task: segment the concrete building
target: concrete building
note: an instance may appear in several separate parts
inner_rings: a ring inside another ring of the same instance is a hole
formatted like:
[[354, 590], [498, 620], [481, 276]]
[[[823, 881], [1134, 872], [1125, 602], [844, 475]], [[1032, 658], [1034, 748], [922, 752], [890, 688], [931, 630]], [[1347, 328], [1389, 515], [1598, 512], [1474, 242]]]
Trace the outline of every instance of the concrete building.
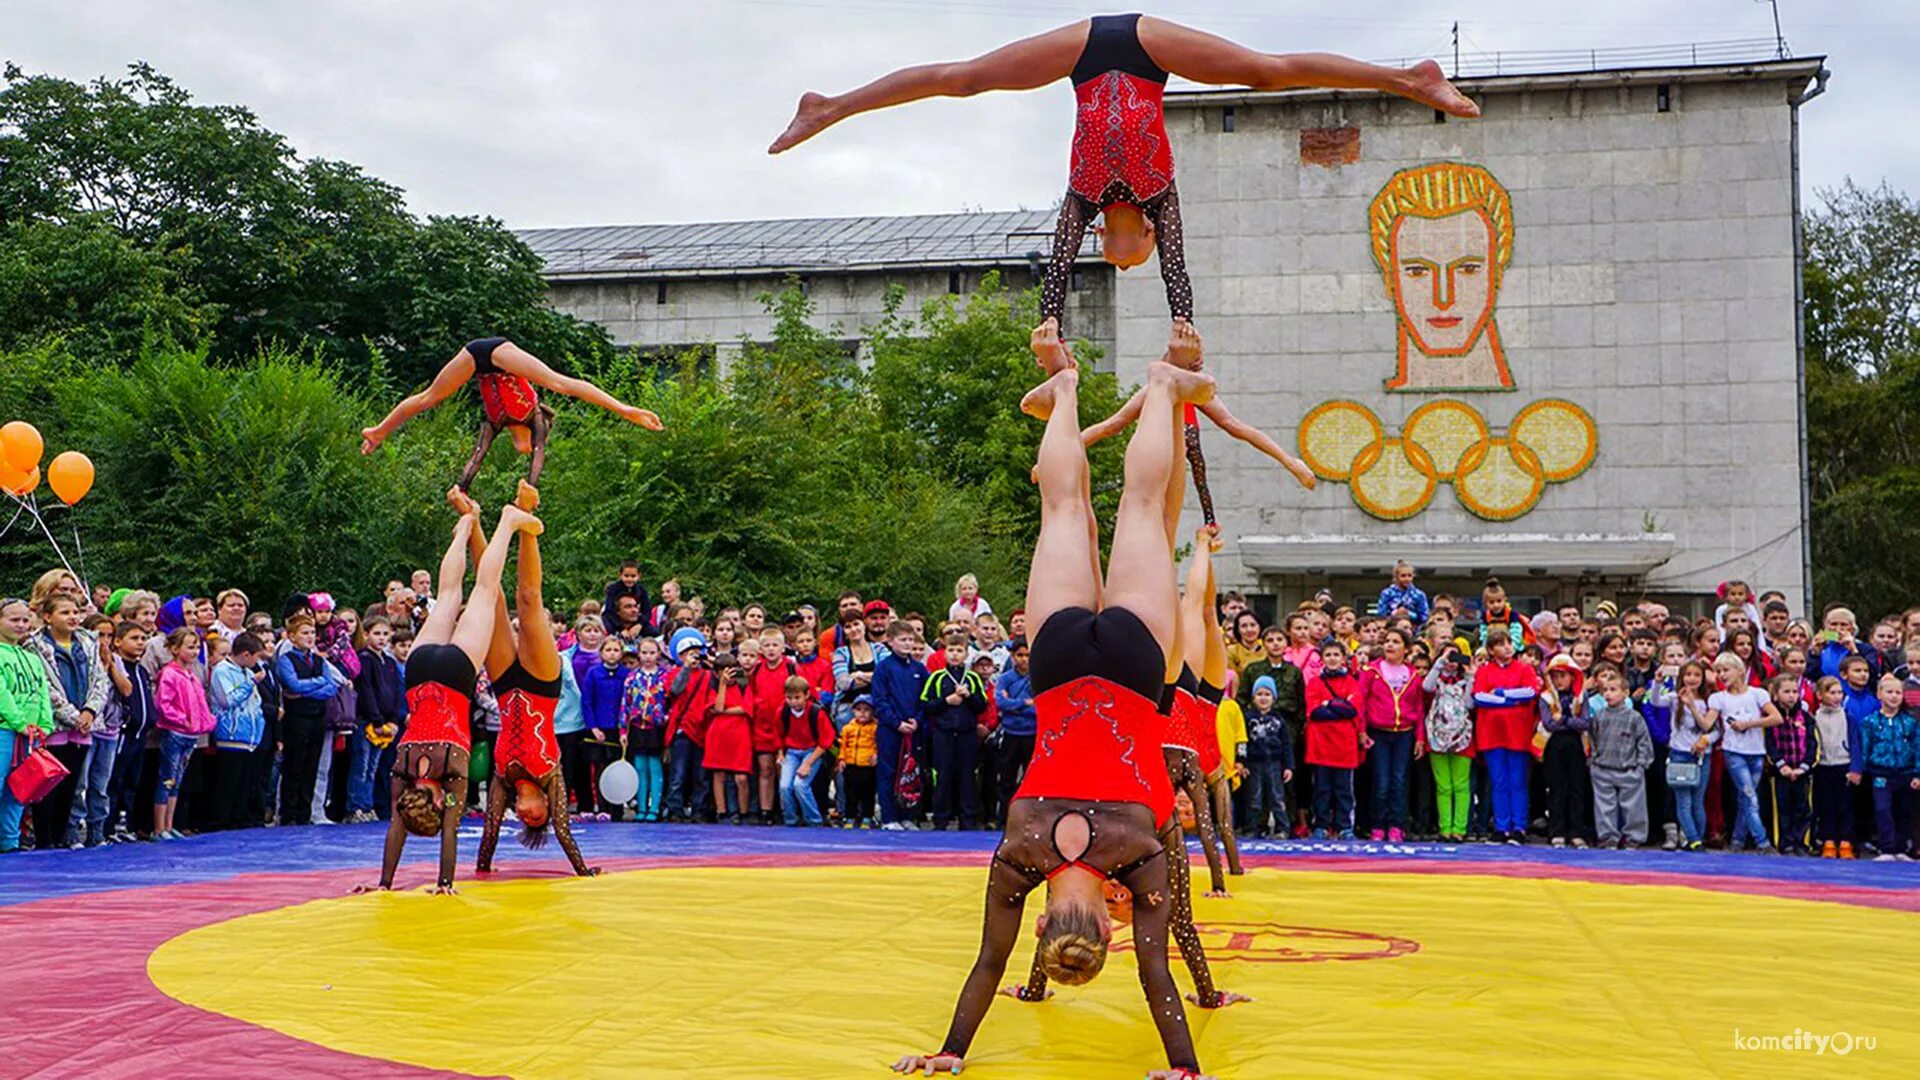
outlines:
[[[1372, 598], [1397, 557], [1415, 563], [1427, 588], [1477, 597], [1483, 578], [1498, 573], [1521, 608], [1647, 594], [1698, 611], [1721, 579], [1744, 578], [1801, 608], [1809, 581], [1799, 300], [1797, 108], [1825, 85], [1821, 57], [1465, 78], [1457, 81], [1484, 109], [1478, 121], [1448, 120], [1409, 101], [1355, 92], [1184, 91], [1167, 95], [1199, 325], [1224, 399], [1237, 415], [1301, 450], [1323, 482], [1306, 492], [1267, 458], [1214, 432], [1207, 439], [1211, 485], [1226, 536], [1221, 582], [1284, 606], [1327, 584], [1344, 601]], [[876, 316], [884, 282], [904, 284], [911, 299], [968, 287], [968, 275], [1000, 267], [1014, 285], [1029, 285], [1051, 228], [1051, 212], [833, 221], [535, 231], [523, 235], [547, 258], [556, 306], [605, 324], [622, 344], [650, 347], [763, 335], [767, 327], [754, 297], [790, 272], [805, 273], [823, 316], [852, 329]], [[1124, 382], [1138, 380], [1166, 340], [1167, 311], [1155, 264], [1117, 275], [1089, 247], [1068, 317], [1068, 332], [1102, 342]]]

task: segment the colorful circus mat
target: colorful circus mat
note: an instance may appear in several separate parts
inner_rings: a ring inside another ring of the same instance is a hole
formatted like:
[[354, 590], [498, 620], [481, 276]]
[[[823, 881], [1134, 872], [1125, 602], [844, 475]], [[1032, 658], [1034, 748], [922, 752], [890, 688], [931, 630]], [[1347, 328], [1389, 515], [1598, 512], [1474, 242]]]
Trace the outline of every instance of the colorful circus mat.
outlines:
[[[428, 844], [416, 843], [394, 894], [348, 894], [376, 877], [382, 831], [374, 827], [258, 830], [163, 844], [9, 856], [1, 860], [0, 1075], [28, 1077], [655, 1077], [880, 1078], [899, 1054], [937, 1048], [978, 945], [985, 870], [994, 835], [608, 825], [575, 829], [600, 878], [572, 879], [557, 851], [502, 850], [502, 872], [477, 880], [469, 871], [478, 829], [466, 830], [459, 896], [432, 896]], [[1189, 1015], [1202, 1065], [1223, 1078], [1298, 1076], [1911, 1076], [1920, 1071], [1920, 866], [1744, 856], [1408, 844], [1250, 842], [1231, 899], [1196, 898], [1196, 919], [1219, 985], [1255, 997], [1254, 1003]], [[1164, 1065], [1122, 930], [1103, 976], [1038, 1005], [997, 998], [968, 1058], [965, 1076], [1027, 1080], [1129, 1078]], [[1025, 976], [1033, 939], [1023, 933], [1003, 983]]]

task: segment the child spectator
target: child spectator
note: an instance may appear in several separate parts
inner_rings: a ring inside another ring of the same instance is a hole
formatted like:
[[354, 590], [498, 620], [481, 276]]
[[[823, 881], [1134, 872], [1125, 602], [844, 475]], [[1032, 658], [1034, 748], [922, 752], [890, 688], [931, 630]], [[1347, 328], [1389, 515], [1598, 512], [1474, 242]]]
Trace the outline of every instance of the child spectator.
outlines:
[[1858, 722], [1859, 752], [1848, 781], [1870, 788], [1876, 824], [1877, 861], [1907, 860], [1909, 789], [1920, 788], [1920, 777], [1915, 777], [1915, 719], [1902, 709], [1904, 688], [1897, 676], [1883, 675], [1877, 688], [1878, 709]]
[[1810, 791], [1812, 784], [1811, 771], [1819, 755], [1818, 730], [1811, 713], [1801, 698], [1799, 681], [1794, 675], [1775, 676], [1769, 687], [1773, 702], [1783, 719], [1780, 724], [1765, 731], [1768, 758], [1772, 773], [1775, 843], [1782, 854], [1807, 854], [1811, 815]]
[[[1295, 612], [1288, 615], [1284, 623], [1286, 643], [1282, 653], [1282, 658], [1299, 670], [1304, 680], [1309, 682], [1319, 674], [1323, 662], [1320, 652], [1320, 643], [1315, 634], [1315, 615], [1305, 612]], [[1281, 706], [1285, 706], [1285, 693], [1282, 687]]]
[[967, 668], [968, 641], [965, 635], [954, 631], [943, 641], [943, 664], [924, 679], [919, 711], [930, 731], [934, 785], [931, 811], [935, 831], [944, 831], [949, 821], [957, 817], [961, 831], [977, 829], [981, 816], [976, 778], [981, 737], [981, 716], [987, 708], [986, 686], [979, 676]]
[[601, 641], [598, 653], [599, 663], [590, 667], [580, 683], [581, 707], [586, 733], [580, 750], [587, 767], [586, 788], [573, 793], [583, 814], [592, 806], [597, 806], [596, 819], [606, 822], [624, 809], [605, 801], [599, 794], [597, 780], [599, 770], [621, 756], [622, 710], [627, 673], [622, 662], [626, 648], [618, 637], [608, 636]]
[[1829, 676], [1821, 679], [1817, 685], [1819, 706], [1814, 715], [1817, 751], [1813, 772], [1814, 824], [1822, 858], [1854, 858], [1852, 842], [1854, 826], [1851, 753], [1851, 747], [1857, 744], [1857, 722], [1849, 716], [1844, 706], [1845, 697], [1844, 686], [1839, 679]]
[[638, 665], [627, 672], [622, 693], [622, 723], [627, 733], [628, 756], [638, 775], [639, 785], [635, 800], [637, 819], [642, 822], [658, 822], [661, 818], [664, 794], [664, 737], [667, 721], [665, 701], [668, 673], [662, 662], [660, 642], [653, 638], [645, 638], [640, 642], [637, 655]]
[[1294, 770], [1293, 740], [1287, 717], [1279, 711], [1276, 679], [1263, 673], [1255, 680], [1251, 696], [1252, 708], [1245, 715], [1247, 735], [1245, 756], [1246, 768], [1245, 823], [1241, 831], [1253, 838], [1286, 837], [1289, 832], [1285, 785], [1291, 781]]
[[1358, 702], [1370, 745], [1368, 759], [1372, 768], [1371, 839], [1398, 843], [1405, 839], [1408, 783], [1413, 760], [1426, 752], [1424, 725], [1426, 707], [1424, 690], [1408, 659], [1412, 643], [1410, 634], [1396, 627], [1380, 635], [1378, 660], [1360, 675]]
[[1757, 629], [1761, 624], [1762, 616], [1759, 608], [1754, 604], [1750, 585], [1744, 581], [1731, 580], [1722, 584], [1717, 591], [1723, 602], [1716, 609], [1714, 615], [1714, 626], [1727, 630], [1727, 614], [1738, 612], [1746, 616], [1748, 627]]
[[1491, 790], [1493, 838], [1498, 843], [1525, 844], [1528, 825], [1528, 777], [1541, 685], [1539, 672], [1529, 664], [1515, 660], [1520, 635], [1504, 622], [1489, 622], [1482, 627], [1489, 661], [1480, 665], [1474, 674], [1475, 744], [1487, 767]]
[[74, 799], [68, 822], [68, 836], [84, 838], [84, 846], [95, 847], [106, 842], [105, 826], [112, 800], [112, 779], [121, 741], [122, 716], [114, 692], [114, 631], [112, 618], [97, 614], [88, 617], [83, 626], [97, 641], [95, 664], [107, 674], [108, 690], [103, 707], [90, 733], [90, 744], [75, 784]]
[[1547, 817], [1552, 846], [1586, 848], [1585, 832], [1591, 812], [1590, 797], [1593, 789], [1588, 767], [1586, 743], [1590, 725], [1584, 688], [1584, 675], [1571, 655], [1563, 653], [1548, 660], [1547, 675], [1552, 692], [1543, 703], [1540, 722], [1548, 737], [1541, 757], [1547, 793]]
[[390, 652], [394, 629], [388, 619], [375, 615], [366, 620], [361, 632], [363, 640], [358, 651], [359, 675], [356, 679], [356, 729], [351, 741], [352, 751], [347, 824], [378, 821], [374, 806], [387, 789], [380, 768], [383, 757], [399, 735], [405, 689], [398, 660]]
[[1306, 689], [1307, 730], [1306, 763], [1315, 766], [1314, 797], [1315, 836], [1319, 838], [1353, 839], [1354, 790], [1353, 775], [1369, 742], [1356, 703], [1360, 689], [1358, 676], [1348, 670], [1348, 654], [1344, 645], [1331, 641], [1320, 650], [1320, 672], [1308, 681]]
[[1591, 722], [1592, 753], [1590, 770], [1598, 846], [1616, 846], [1623, 850], [1643, 844], [1649, 834], [1644, 774], [1654, 758], [1653, 745], [1643, 718], [1630, 704], [1623, 676], [1610, 669], [1598, 679], [1606, 703]]
[[187, 766], [200, 737], [213, 730], [215, 722], [195, 666], [203, 646], [196, 630], [183, 627], [170, 632], [166, 642], [174, 660], [162, 668], [157, 682], [156, 697], [161, 735], [161, 769], [154, 802], [154, 837], [163, 840], [184, 839], [184, 834], [175, 828], [174, 812]]
[[143, 770], [152, 751], [145, 749], [148, 736], [155, 728], [158, 715], [154, 700], [154, 675], [143, 665], [150, 635], [142, 625], [125, 620], [115, 627], [113, 663], [107, 669], [113, 688], [110, 698], [110, 710], [119, 716], [121, 745], [110, 784], [110, 801], [104, 829], [111, 842], [130, 842], [137, 838], [133, 831], [135, 802]]
[[1010, 650], [1007, 667], [995, 682], [993, 695], [1001, 741], [996, 763], [997, 820], [1004, 821], [1007, 807], [1023, 778], [1032, 756], [1037, 730], [1037, 717], [1029, 672], [1030, 648], [1023, 639], [1015, 639]]
[[0, 599], [0, 855], [21, 849], [21, 827], [25, 809], [6, 783], [15, 765], [26, 757], [28, 747], [55, 731], [47, 666], [39, 653], [26, 644], [33, 616], [26, 602], [16, 598]]
[[45, 741], [46, 747], [70, 773], [32, 809], [38, 848], [83, 847], [84, 837], [73, 830], [72, 814], [91, 741], [91, 732], [106, 702], [109, 684], [96, 636], [80, 628], [81, 615], [75, 595], [65, 592], [48, 592], [39, 602], [38, 613], [45, 624], [26, 641], [47, 665], [55, 730]]
[[843, 819], [846, 827], [873, 828], [876, 822], [875, 793], [878, 726], [870, 695], [862, 693], [854, 696], [850, 705], [849, 719], [840, 731], [838, 769], [846, 795]]
[[326, 702], [338, 694], [338, 685], [328, 672], [326, 661], [315, 651], [316, 629], [312, 616], [297, 613], [286, 620], [286, 644], [275, 663], [275, 673], [281, 686], [283, 703], [283, 751], [280, 798], [281, 824], [310, 824], [320, 760], [327, 737]]
[[694, 628], [677, 629], [669, 638], [669, 651], [680, 664], [669, 680], [667, 692], [668, 722], [664, 737], [667, 744], [665, 818], [669, 823], [693, 819], [702, 801], [700, 777], [709, 712], [715, 688], [714, 674], [701, 660], [708, 643], [702, 633]]
[[927, 668], [916, 659], [920, 642], [911, 624], [903, 620], [895, 620], [886, 627], [888, 652], [877, 659], [872, 694], [878, 725], [876, 779], [879, 812], [883, 830], [899, 831], [907, 828], [895, 800], [894, 788], [903, 740], [912, 739], [919, 728], [922, 691], [928, 676]]
[[1423, 686], [1428, 702], [1424, 733], [1428, 757], [1434, 778], [1439, 837], [1444, 841], [1462, 842], [1467, 836], [1472, 791], [1471, 774], [1474, 741], [1473, 706], [1473, 672], [1466, 654], [1456, 645], [1450, 642], [1424, 678]]
[[[608, 583], [604, 590], [601, 614], [607, 633], [631, 641], [645, 633], [650, 622], [648, 617], [652, 607], [647, 588], [642, 580], [639, 564], [634, 560], [629, 559], [622, 562], [616, 579]], [[622, 599], [630, 599], [634, 602], [631, 611], [622, 611]], [[640, 628], [631, 635], [625, 633], [631, 626]]]
[[780, 714], [784, 751], [779, 784], [783, 822], [789, 826], [820, 826], [823, 822], [812, 784], [814, 771], [836, 742], [836, 733], [827, 714], [812, 698], [811, 684], [797, 673], [787, 679], [784, 689], [784, 708]]
[[1516, 654], [1528, 646], [1537, 643], [1535, 633], [1525, 618], [1511, 608], [1507, 593], [1498, 578], [1488, 578], [1482, 591], [1482, 624], [1480, 632], [1482, 646], [1489, 645], [1493, 626], [1499, 626], [1508, 634]]
[[980, 594], [977, 577], [971, 573], [960, 576], [956, 581], [954, 591], [955, 598], [949, 609], [948, 620], [964, 619], [970, 623], [977, 622], [981, 616], [992, 614], [992, 608]]
[[800, 675], [797, 664], [785, 656], [786, 644], [784, 632], [776, 627], [763, 627], [758, 633], [758, 661], [746, 667], [749, 673], [749, 712], [761, 823], [772, 825], [777, 809], [785, 801], [779, 794], [783, 758], [782, 711], [787, 681]]
[[[709, 707], [703, 763], [710, 776], [715, 819], [725, 818], [730, 824], [739, 825], [748, 807], [749, 791], [748, 778], [754, 768], [749, 704], [748, 674], [740, 668], [740, 659], [731, 653], [720, 652], [711, 660], [716, 672], [712, 702]], [[728, 808], [729, 785], [736, 800], [732, 809]]]
[[264, 651], [264, 645], [250, 633], [242, 632], [231, 639], [231, 653], [215, 663], [209, 675], [208, 700], [214, 715], [211, 767], [211, 821], [217, 829], [236, 829], [249, 824], [246, 806], [250, 787], [253, 752], [264, 735], [264, 717], [254, 671]]
[[819, 652], [817, 633], [812, 629], [801, 625], [792, 636], [793, 661], [799, 675], [808, 681], [812, 700], [833, 714], [834, 707], [835, 685], [832, 658]]
[[1765, 771], [1765, 728], [1779, 724], [1782, 720], [1767, 691], [1747, 685], [1747, 666], [1737, 655], [1724, 652], [1714, 664], [1714, 672], [1728, 689], [1716, 693], [1708, 699], [1708, 722], [1722, 724], [1721, 745], [1729, 777], [1736, 789], [1737, 811], [1728, 849], [1737, 849], [1744, 836], [1750, 846], [1766, 854], [1773, 850], [1759, 812], [1758, 785]]

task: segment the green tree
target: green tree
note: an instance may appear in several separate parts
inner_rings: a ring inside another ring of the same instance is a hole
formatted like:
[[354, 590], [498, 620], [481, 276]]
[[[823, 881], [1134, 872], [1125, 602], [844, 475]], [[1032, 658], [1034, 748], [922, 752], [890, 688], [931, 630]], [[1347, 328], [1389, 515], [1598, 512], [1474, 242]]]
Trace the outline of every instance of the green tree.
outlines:
[[1816, 595], [1860, 606], [1863, 616], [1911, 605], [1920, 581], [1910, 554], [1920, 545], [1920, 447], [1916, 447], [1915, 415], [1920, 406], [1920, 203], [1885, 186], [1869, 191], [1849, 182], [1836, 190], [1819, 192], [1821, 205], [1806, 217], [1805, 305], [1808, 433]]

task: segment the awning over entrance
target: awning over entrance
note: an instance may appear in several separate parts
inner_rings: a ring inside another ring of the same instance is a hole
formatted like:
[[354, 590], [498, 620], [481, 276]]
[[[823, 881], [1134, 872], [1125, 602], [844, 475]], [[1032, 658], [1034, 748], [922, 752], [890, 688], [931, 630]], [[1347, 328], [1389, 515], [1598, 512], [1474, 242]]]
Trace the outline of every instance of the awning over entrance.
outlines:
[[1382, 572], [1401, 558], [1428, 574], [1468, 574], [1528, 572], [1562, 575], [1644, 575], [1671, 559], [1676, 537], [1670, 533], [1636, 533], [1628, 534], [1351, 535], [1249, 536], [1239, 539], [1238, 552], [1244, 565], [1260, 574], [1329, 574]]

